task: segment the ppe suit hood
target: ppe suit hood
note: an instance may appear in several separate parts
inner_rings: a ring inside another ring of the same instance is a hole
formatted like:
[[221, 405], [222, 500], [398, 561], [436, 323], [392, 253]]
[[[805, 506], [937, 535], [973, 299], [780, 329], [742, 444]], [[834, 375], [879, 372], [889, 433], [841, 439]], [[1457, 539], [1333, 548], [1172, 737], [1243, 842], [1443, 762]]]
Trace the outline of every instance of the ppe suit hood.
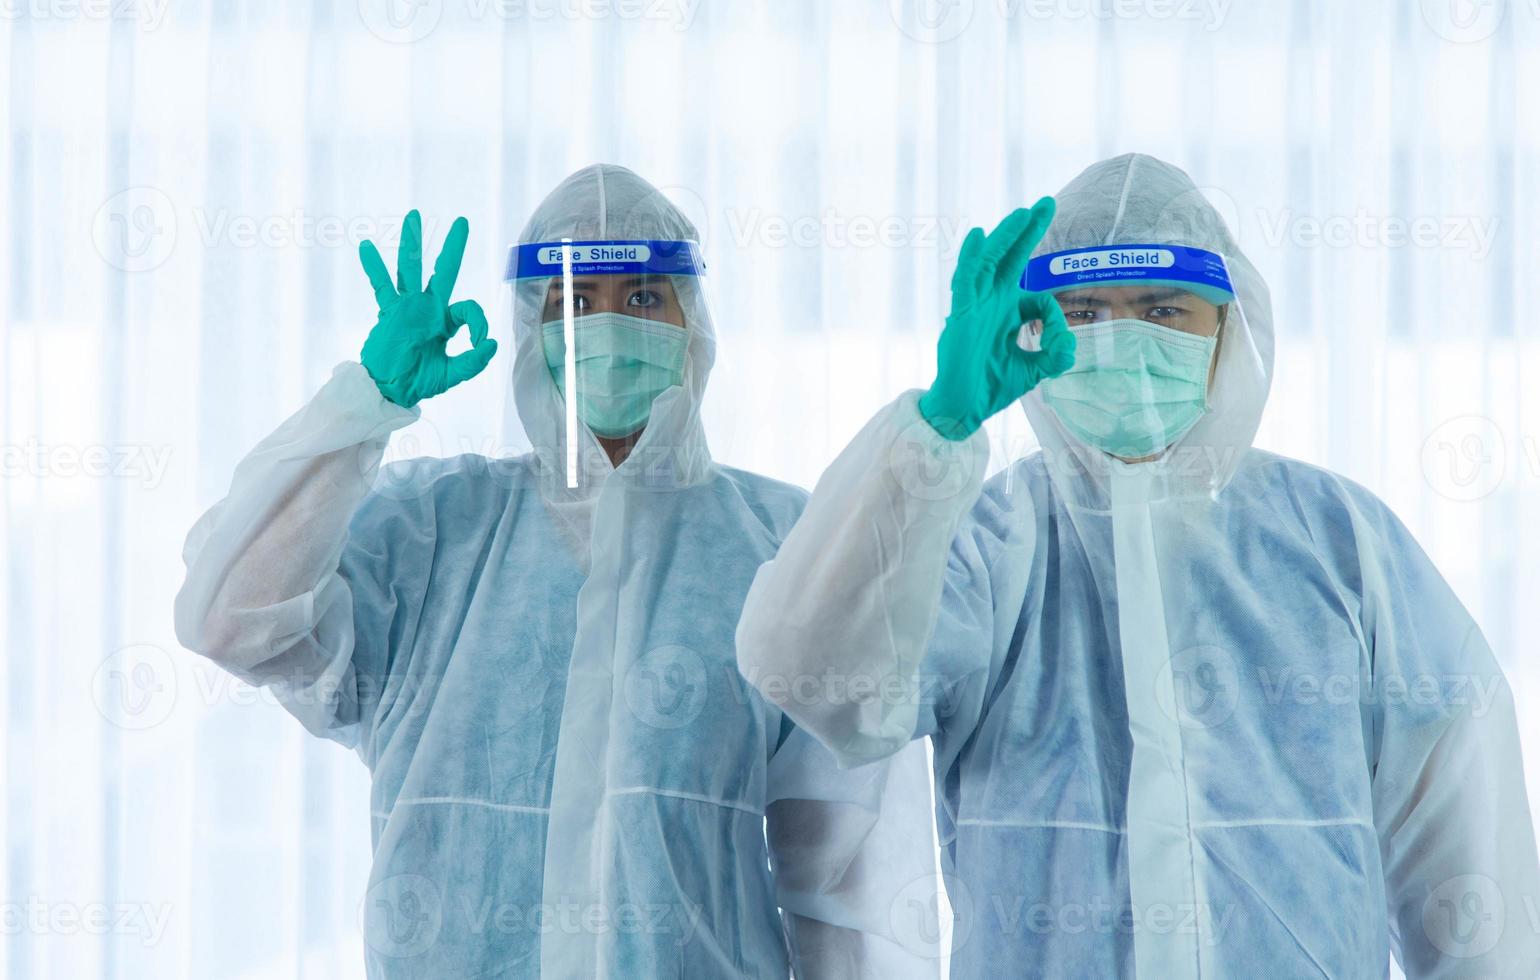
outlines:
[[[540, 335], [547, 283], [543, 279], [516, 280], [512, 283], [514, 348], [513, 405], [530, 442], [547, 496], [566, 501], [585, 499], [597, 493], [611, 475], [657, 487], [692, 485], [703, 480], [711, 465], [699, 411], [715, 353], [715, 334], [699, 278], [682, 276], [672, 279], [685, 315], [688, 336], [682, 386], [669, 389], [655, 399], [647, 425], [628, 458], [616, 469], [588, 428], [579, 423], [579, 486], [566, 486], [566, 432], [564, 402], [547, 365]], [[559, 241], [698, 240], [697, 231], [687, 217], [650, 183], [624, 167], [596, 163], [568, 176], [536, 208], [519, 237], [519, 245]], [[504, 417], [505, 436], [515, 421]]]
[[1207, 413], [1158, 460], [1128, 465], [1089, 446], [1070, 433], [1044, 402], [1041, 388], [1027, 394], [1021, 401], [1061, 492], [1079, 505], [1098, 509], [1107, 506], [1109, 481], [1117, 474], [1137, 469], [1155, 498], [1219, 493], [1229, 482], [1257, 431], [1271, 381], [1273, 358], [1272, 312], [1268, 290], [1258, 272], [1240, 249], [1217, 211], [1183, 170], [1145, 154], [1129, 154], [1096, 163], [1074, 178], [1057, 196], [1057, 215], [1034, 255], [1095, 246], [1131, 244], [1184, 245], [1214, 252], [1224, 257], [1236, 294], [1220, 330]]

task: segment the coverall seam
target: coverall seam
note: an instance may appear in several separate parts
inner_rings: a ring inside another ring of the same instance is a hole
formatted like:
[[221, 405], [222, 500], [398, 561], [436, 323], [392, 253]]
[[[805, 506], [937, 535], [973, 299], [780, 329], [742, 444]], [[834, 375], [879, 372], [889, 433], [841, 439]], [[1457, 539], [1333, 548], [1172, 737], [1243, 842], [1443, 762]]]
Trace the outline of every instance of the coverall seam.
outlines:
[[396, 808], [407, 806], [457, 805], [475, 806], [490, 809], [541, 814], [548, 814], [550, 808], [519, 804], [501, 803], [485, 800], [445, 796], [399, 798], [388, 812], [373, 811], [372, 816], [383, 819], [388, 819]]
[[646, 794], [703, 803], [727, 809], [737, 810], [756, 817], [764, 817], [764, 810], [741, 802], [721, 800], [703, 795], [672, 791], [668, 791], [646, 786], [619, 787], [605, 795], [608, 799], [619, 796]]

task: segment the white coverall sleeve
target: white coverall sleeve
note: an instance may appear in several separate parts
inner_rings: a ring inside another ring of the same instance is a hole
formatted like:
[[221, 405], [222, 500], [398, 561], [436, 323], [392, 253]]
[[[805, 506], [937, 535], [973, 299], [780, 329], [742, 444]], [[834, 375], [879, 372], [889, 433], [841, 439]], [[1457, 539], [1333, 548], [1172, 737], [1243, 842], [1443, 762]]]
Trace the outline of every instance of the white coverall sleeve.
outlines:
[[1354, 515], [1363, 578], [1363, 626], [1371, 657], [1373, 688], [1368, 709], [1374, 736], [1372, 780], [1376, 830], [1379, 834], [1393, 949], [1408, 980], [1540, 978], [1540, 938], [1534, 916], [1540, 901], [1540, 868], [1526, 792], [1513, 697], [1501, 670], [1479, 629], [1427, 556], [1388, 510], [1380, 507]]
[[777, 894], [796, 978], [803, 980], [924, 980], [939, 977], [941, 956], [938, 877], [933, 843], [929, 767], [923, 741], [914, 741], [892, 758], [848, 771], [838, 770], [829, 754], [803, 731], [795, 730], [770, 763], [771, 801], [767, 809], [767, 833]]
[[989, 448], [982, 432], [961, 443], [944, 439], [918, 414], [918, 392], [910, 391], [875, 415], [821, 477], [807, 507], [773, 559], [761, 566], [749, 592], [736, 636], [740, 671], [751, 684], [833, 752], [843, 766], [855, 766], [890, 755], [926, 732], [918, 731], [920, 668], [938, 618], [951, 545], [963, 518], [979, 495]]
[[353, 596], [338, 570], [351, 516], [371, 488], [391, 432], [418, 419], [420, 410], [403, 408], [385, 400], [361, 363], [345, 362], [309, 403], [260, 443], [237, 467], [227, 496], [204, 514], [188, 535], [183, 554], [188, 573], [175, 601], [175, 627], [179, 641], [249, 683], [266, 686], [311, 731], [356, 748], [365, 710], [352, 658], [354, 645]]

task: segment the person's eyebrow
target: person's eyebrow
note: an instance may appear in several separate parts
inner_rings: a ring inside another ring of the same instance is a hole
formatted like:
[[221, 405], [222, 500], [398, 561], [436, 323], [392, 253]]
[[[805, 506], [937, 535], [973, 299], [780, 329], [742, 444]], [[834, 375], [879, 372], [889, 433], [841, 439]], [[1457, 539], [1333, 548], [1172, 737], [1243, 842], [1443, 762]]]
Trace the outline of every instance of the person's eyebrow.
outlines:
[[1173, 287], [1167, 287], [1142, 294], [1133, 301], [1137, 304], [1156, 303], [1176, 299], [1184, 298], [1190, 295], [1189, 291]]
[[1076, 305], [1108, 307], [1112, 305], [1111, 301], [1097, 296], [1086, 294], [1065, 293], [1057, 295], [1059, 302]]

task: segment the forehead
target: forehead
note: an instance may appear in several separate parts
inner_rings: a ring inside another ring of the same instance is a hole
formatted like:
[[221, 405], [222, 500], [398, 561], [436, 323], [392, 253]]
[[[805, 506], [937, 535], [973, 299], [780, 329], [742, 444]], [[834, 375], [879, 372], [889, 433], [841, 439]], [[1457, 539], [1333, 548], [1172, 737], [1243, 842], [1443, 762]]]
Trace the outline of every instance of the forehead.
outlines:
[[[629, 273], [620, 275], [578, 275], [572, 277], [573, 291], [622, 289], [644, 287], [673, 289], [668, 276]], [[548, 282], [549, 289], [558, 290], [563, 289], [563, 278], [553, 276]]]
[[1179, 305], [1189, 309], [1213, 308], [1213, 305], [1190, 291], [1175, 287], [1145, 284], [1121, 286], [1107, 286], [1071, 289], [1055, 294], [1061, 306], [1150, 306], [1164, 303]]

